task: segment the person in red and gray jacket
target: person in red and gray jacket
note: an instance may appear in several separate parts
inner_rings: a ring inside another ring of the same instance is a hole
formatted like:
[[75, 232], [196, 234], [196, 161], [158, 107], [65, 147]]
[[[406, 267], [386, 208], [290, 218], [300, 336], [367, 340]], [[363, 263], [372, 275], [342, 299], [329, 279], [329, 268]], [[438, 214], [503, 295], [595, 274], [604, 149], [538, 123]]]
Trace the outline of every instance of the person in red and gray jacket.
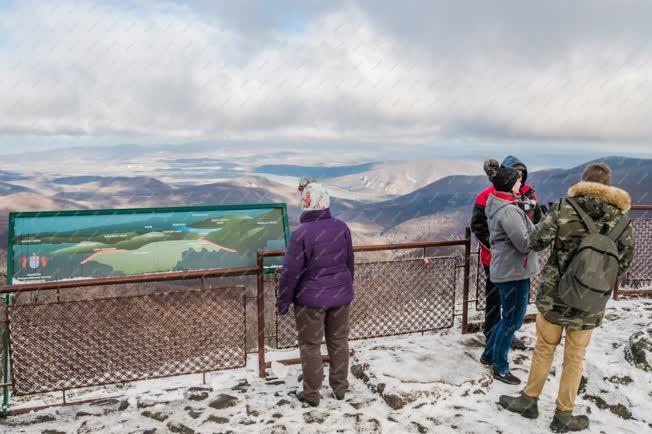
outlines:
[[[483, 332], [487, 341], [501, 317], [499, 293], [495, 285], [491, 282], [489, 267], [491, 263], [491, 255], [489, 241], [489, 229], [485, 212], [485, 207], [489, 198], [496, 190], [492, 184], [479, 194], [476, 199], [472, 215], [471, 228], [480, 245], [480, 261], [485, 270], [486, 280], [486, 288], [485, 319], [483, 327]], [[527, 166], [516, 157], [510, 155], [501, 163], [494, 159], [484, 161], [484, 170], [491, 182], [501, 166], [512, 168], [519, 173], [521, 184], [519, 205], [536, 225], [543, 216], [543, 210], [538, 204], [535, 190], [527, 183], [528, 173]], [[515, 336], [512, 342], [512, 349], [525, 349], [525, 345]]]

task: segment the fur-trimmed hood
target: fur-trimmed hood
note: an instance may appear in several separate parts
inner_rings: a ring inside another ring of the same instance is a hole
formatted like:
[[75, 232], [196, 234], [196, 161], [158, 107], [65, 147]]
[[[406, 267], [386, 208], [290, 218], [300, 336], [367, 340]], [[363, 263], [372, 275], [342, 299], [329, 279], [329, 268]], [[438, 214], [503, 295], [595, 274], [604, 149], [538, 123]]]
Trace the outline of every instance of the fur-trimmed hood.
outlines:
[[568, 189], [568, 196], [570, 197], [587, 196], [602, 202], [608, 203], [624, 211], [630, 210], [631, 206], [631, 199], [629, 194], [625, 191], [619, 188], [611, 186], [607, 186], [599, 183], [591, 182], [579, 182]]

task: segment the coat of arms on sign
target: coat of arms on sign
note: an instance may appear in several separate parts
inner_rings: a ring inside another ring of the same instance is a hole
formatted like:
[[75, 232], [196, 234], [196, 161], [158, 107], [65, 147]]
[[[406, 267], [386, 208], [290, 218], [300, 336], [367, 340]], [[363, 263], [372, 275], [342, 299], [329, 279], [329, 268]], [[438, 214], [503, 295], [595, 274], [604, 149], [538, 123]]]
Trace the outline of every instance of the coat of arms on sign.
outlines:
[[29, 262], [29, 264], [30, 268], [34, 269], [38, 269], [40, 265], [40, 256], [35, 253], [33, 253], [31, 257], [30, 255]]

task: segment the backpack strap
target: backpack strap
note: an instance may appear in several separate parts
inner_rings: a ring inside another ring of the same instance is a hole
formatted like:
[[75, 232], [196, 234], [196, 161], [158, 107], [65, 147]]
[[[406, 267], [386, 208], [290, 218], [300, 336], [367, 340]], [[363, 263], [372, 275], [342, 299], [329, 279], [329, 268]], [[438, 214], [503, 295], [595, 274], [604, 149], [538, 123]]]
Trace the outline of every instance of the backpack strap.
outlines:
[[589, 233], [596, 233], [597, 231], [595, 228], [594, 222], [592, 218], [577, 204], [577, 202], [569, 197], [566, 197], [565, 199], [577, 213], [587, 228]]
[[623, 215], [618, 222], [614, 228], [609, 232], [608, 237], [615, 242], [620, 238], [626, 229], [627, 229], [631, 222], [631, 218], [626, 215]]

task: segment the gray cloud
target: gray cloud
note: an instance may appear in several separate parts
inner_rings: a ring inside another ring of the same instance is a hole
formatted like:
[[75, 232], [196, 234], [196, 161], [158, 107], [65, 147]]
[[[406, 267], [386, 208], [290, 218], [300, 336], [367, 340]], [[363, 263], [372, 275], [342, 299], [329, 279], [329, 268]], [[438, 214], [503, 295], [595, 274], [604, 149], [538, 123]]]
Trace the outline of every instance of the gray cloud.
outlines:
[[647, 18], [652, 15], [652, 3], [641, 1], [592, 1], [531, 3], [517, 1], [477, 2], [389, 1], [263, 1], [217, 2], [193, 0], [166, 4], [151, 1], [129, 8], [106, 4], [19, 2], [14, 8], [0, 9], [0, 33], [7, 36], [0, 47], [0, 94], [0, 135], [123, 137], [167, 137], [177, 140], [229, 139], [282, 141], [305, 140], [429, 143], [452, 140], [487, 141], [514, 140], [647, 144], [652, 137], [652, 126], [647, 118], [652, 110], [652, 54]]
[[443, 54], [447, 60], [452, 53], [462, 57], [483, 57], [511, 53], [526, 63], [552, 61], [574, 49], [592, 45], [596, 48], [621, 47], [632, 52], [649, 47], [649, 17], [652, 12], [652, 4], [644, 0], [628, 0], [620, 2], [609, 0], [581, 0], [570, 2], [555, 0], [544, 2], [524, 2], [516, 0], [502, 0], [491, 2], [480, 2], [464, 0], [454, 2], [438, 1], [406, 1], [399, 6], [391, 0], [365, 1], [357, 2], [379, 26], [391, 33], [397, 38], [428, 49], [428, 53], [435, 58]]

